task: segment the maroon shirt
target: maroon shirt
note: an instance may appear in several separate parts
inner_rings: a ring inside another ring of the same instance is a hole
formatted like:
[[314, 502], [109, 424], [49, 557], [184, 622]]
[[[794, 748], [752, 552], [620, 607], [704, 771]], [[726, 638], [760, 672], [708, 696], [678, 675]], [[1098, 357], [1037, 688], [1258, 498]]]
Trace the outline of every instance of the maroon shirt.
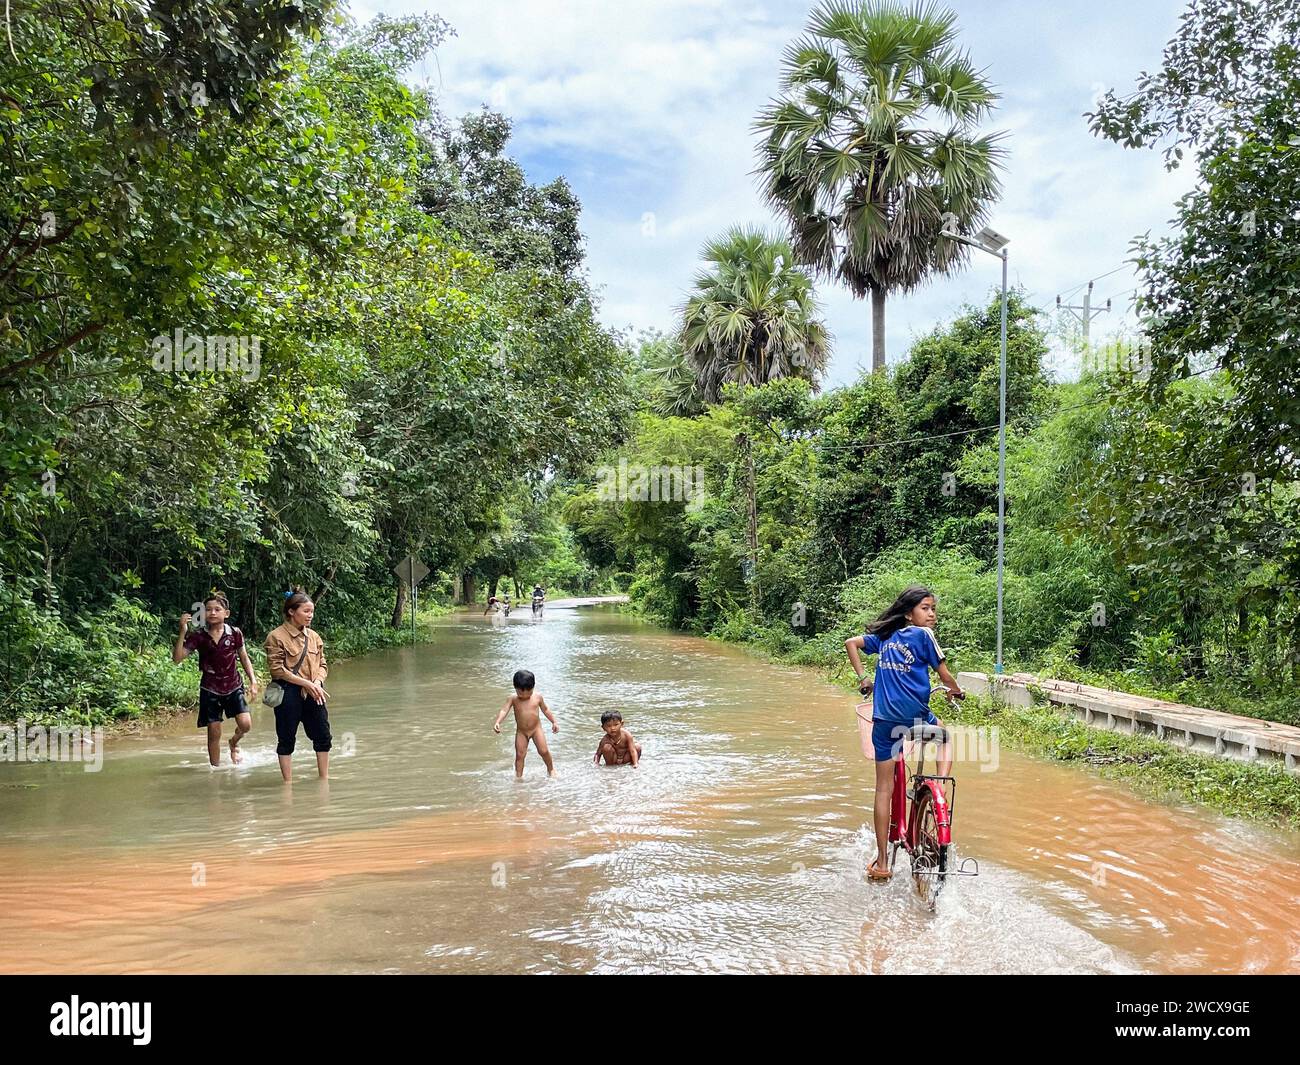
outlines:
[[215, 642], [205, 626], [188, 634], [183, 645], [188, 652], [197, 649], [201, 673], [201, 688], [217, 695], [227, 695], [242, 688], [243, 683], [238, 671], [238, 653], [244, 646], [244, 638], [240, 630], [224, 623], [222, 635]]

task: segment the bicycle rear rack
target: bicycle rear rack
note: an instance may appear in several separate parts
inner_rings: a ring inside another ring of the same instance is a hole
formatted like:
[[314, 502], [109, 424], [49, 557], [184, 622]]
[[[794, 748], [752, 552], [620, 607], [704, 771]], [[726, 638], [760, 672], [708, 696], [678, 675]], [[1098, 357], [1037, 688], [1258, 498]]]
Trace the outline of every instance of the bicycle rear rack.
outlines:
[[[979, 876], [978, 862], [972, 856], [962, 860], [958, 868], [953, 870], [918, 870], [913, 866], [912, 875], [917, 876]], [[973, 870], [969, 869], [971, 865], [975, 866]]]

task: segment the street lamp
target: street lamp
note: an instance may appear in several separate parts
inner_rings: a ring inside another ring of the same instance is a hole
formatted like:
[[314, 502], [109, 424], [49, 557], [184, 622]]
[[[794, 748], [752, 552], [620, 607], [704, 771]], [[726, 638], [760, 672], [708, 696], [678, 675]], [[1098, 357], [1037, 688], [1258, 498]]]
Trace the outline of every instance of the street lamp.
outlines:
[[1008, 309], [1007, 294], [1008, 260], [1007, 246], [1010, 240], [987, 226], [973, 237], [966, 237], [956, 231], [957, 218], [952, 214], [946, 213], [941, 236], [984, 251], [1000, 259], [1002, 265], [1000, 375], [998, 506], [997, 591], [996, 647], [995, 674], [1003, 673], [1003, 600], [1005, 537], [1005, 491], [1007, 327]]

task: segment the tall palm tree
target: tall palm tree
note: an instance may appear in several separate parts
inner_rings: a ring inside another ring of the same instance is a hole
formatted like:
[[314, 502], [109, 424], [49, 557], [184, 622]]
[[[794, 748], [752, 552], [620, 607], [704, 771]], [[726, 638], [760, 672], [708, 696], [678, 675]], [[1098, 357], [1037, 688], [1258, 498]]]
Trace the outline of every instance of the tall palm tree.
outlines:
[[734, 227], [706, 245], [701, 257], [712, 266], [697, 275], [692, 293], [683, 308], [679, 337], [683, 352], [694, 369], [700, 394], [706, 402], [717, 402], [725, 383], [759, 384], [784, 377], [802, 377], [815, 383], [827, 360], [829, 338], [808, 274], [796, 266], [790, 242], [751, 228]]
[[929, 1], [908, 6], [889, 0], [828, 0], [812, 14], [806, 34], [789, 47], [783, 59], [781, 94], [760, 113], [754, 129], [766, 135], [758, 150], [765, 197], [788, 221], [798, 261], [847, 284], [856, 297], [872, 296], [873, 371], [885, 367], [884, 316], [886, 294], [913, 290], [933, 273], [949, 273], [967, 257], [965, 245], [938, 237], [946, 222], [960, 234], [970, 234], [985, 224], [988, 207], [1000, 192], [1001, 134], [978, 135], [977, 124], [991, 113], [998, 95], [956, 44], [956, 15]]

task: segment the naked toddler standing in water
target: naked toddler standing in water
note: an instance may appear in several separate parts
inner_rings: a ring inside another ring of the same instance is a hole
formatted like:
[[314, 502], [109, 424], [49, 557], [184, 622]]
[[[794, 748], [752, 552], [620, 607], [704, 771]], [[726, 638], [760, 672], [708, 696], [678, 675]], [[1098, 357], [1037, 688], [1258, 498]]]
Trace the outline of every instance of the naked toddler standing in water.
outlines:
[[540, 714], [544, 714], [551, 723], [553, 733], [558, 733], [558, 725], [543, 697], [534, 692], [535, 676], [530, 670], [519, 670], [513, 676], [515, 694], [509, 698], [494, 722], [494, 732], [501, 733], [501, 721], [513, 709], [516, 722], [515, 751], [515, 774], [521, 779], [530, 738], [547, 767], [548, 776], [556, 776], [555, 771], [540, 719]]

